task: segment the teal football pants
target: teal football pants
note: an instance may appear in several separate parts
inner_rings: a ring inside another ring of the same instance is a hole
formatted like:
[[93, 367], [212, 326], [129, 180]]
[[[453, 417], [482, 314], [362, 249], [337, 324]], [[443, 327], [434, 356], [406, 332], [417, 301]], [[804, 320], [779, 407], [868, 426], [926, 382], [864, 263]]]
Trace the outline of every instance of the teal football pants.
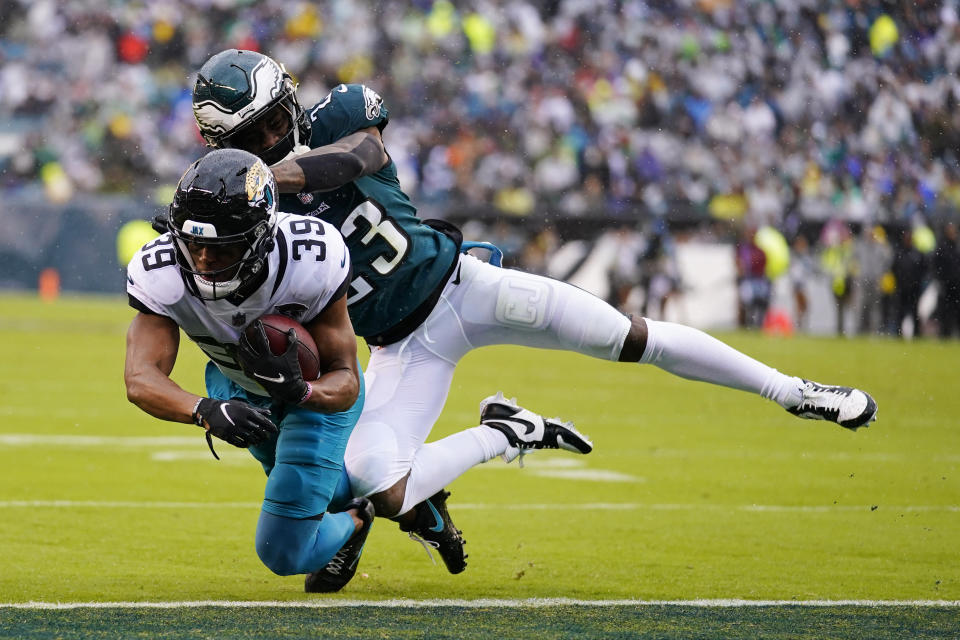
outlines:
[[271, 418], [280, 431], [266, 442], [250, 447], [250, 452], [261, 464], [267, 476], [261, 515], [257, 526], [256, 547], [259, 556], [266, 566], [280, 575], [312, 572], [324, 566], [353, 533], [352, 517], [345, 513], [324, 513], [330, 508], [340, 510], [350, 498], [349, 483], [344, 472], [343, 459], [346, 443], [362, 409], [364, 397], [363, 378], [358, 399], [348, 411], [334, 413], [320, 413], [299, 407], [274, 403], [270, 398], [251, 394], [230, 380], [211, 361], [206, 368], [206, 386], [210, 397], [221, 400], [237, 399], [271, 410]]

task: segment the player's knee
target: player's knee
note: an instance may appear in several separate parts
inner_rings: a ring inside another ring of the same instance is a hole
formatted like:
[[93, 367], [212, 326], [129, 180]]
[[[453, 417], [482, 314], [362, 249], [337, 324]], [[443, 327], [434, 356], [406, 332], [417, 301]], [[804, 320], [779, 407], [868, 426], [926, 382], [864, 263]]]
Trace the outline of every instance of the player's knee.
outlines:
[[631, 325], [618, 358], [622, 362], [639, 362], [646, 348], [648, 333], [648, 329], [647, 324], [644, 318], [639, 316], [631, 316]]
[[357, 427], [348, 444], [344, 462], [354, 496], [367, 496], [387, 490], [399, 480], [404, 477], [409, 470], [409, 464], [400, 459], [400, 454], [395, 433], [385, 423], [367, 423]]
[[256, 542], [256, 552], [262, 563], [275, 574], [285, 576], [304, 573], [299, 566], [299, 552], [275, 540], [258, 538]]
[[403, 506], [408, 475], [387, 489], [378, 493], [369, 496], [377, 515], [381, 515], [385, 517], [392, 517], [400, 512]]
[[368, 496], [383, 489], [389, 469], [385, 458], [381, 458], [371, 452], [351, 456], [345, 463], [353, 493], [357, 496]]

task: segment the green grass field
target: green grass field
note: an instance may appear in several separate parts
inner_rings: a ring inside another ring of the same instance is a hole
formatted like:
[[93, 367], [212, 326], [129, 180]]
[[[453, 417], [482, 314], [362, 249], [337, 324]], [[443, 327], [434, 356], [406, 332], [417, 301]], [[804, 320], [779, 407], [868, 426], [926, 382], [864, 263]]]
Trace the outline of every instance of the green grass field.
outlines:
[[[452, 577], [387, 520], [377, 520], [356, 579], [341, 594], [319, 597], [302, 593], [302, 577], [277, 578], [259, 563], [252, 546], [264, 480], [258, 464], [244, 452], [220, 443], [221, 462], [211, 458], [199, 428], [154, 420], [126, 402], [122, 377], [125, 328], [133, 313], [120, 298], [68, 298], [47, 305], [27, 296], [0, 296], [0, 541], [0, 637], [474, 637], [591, 637], [955, 637], [960, 635], [960, 425], [959, 342], [774, 338], [738, 333], [717, 336], [779, 369], [828, 383], [856, 384], [872, 392], [880, 405], [879, 422], [856, 434], [826, 423], [797, 420], [775, 405], [743, 393], [685, 381], [653, 368], [612, 364], [569, 354], [504, 347], [473, 352], [460, 365], [445, 412], [433, 433], [434, 438], [477, 424], [479, 400], [500, 388], [533, 410], [574, 420], [597, 446], [589, 456], [542, 452], [527, 457], [525, 469], [496, 460], [471, 471], [451, 485], [451, 512], [468, 541], [469, 568]], [[620, 604], [603, 606], [575, 601], [683, 601], [730, 599], [770, 601], [884, 601], [889, 606], [739, 607]], [[185, 601], [272, 602], [270, 608], [228, 606], [163, 609], [14, 609], [16, 603], [164, 603]], [[202, 392], [202, 355], [185, 340], [174, 376], [184, 387]], [[361, 603], [402, 599], [410, 606], [371, 607]], [[339, 603], [349, 606], [330, 609], [302, 605]], [[913, 601], [943, 601], [941, 606], [920, 606]]]

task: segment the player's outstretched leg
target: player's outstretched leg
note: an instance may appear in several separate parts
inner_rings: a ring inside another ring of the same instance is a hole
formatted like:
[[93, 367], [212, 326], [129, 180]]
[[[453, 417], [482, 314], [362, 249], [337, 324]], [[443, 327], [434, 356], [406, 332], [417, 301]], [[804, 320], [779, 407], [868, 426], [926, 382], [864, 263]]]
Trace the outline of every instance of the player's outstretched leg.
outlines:
[[877, 405], [874, 399], [866, 392], [850, 387], [826, 385], [803, 379], [802, 400], [796, 407], [788, 408], [787, 411], [802, 418], [817, 419], [831, 421], [851, 430], [867, 426], [876, 419]]
[[[546, 419], [541, 416], [519, 406], [514, 398], [506, 399], [501, 391], [496, 394], [486, 398], [480, 403], [481, 424], [499, 431], [505, 435], [511, 446], [519, 450], [520, 454], [537, 449], [563, 449], [575, 453], [586, 454], [591, 452], [593, 448], [591, 440], [576, 430], [571, 422], [564, 422], [557, 418]], [[504, 453], [505, 460], [513, 459]]]
[[451, 574], [457, 574], [465, 570], [467, 557], [463, 547], [466, 542], [462, 537], [462, 533], [453, 523], [445, 502], [450, 493], [442, 489], [428, 499], [420, 503], [413, 508], [415, 515], [412, 524], [406, 526], [401, 524], [401, 530], [407, 532], [412, 539], [423, 544], [426, 549], [433, 548], [438, 552]]
[[344, 511], [356, 509], [358, 518], [362, 520], [363, 524], [346, 542], [325, 567], [306, 576], [305, 581], [305, 591], [313, 593], [326, 593], [339, 591], [352, 579], [355, 574], [365, 542], [374, 519], [374, 508], [369, 499], [361, 497], [351, 500], [346, 506]]

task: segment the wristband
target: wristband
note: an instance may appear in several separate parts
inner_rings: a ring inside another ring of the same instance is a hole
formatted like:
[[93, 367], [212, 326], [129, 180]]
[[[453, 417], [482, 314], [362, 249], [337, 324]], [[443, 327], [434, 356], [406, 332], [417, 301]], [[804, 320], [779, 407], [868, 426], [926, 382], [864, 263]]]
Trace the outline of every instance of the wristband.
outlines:
[[198, 426], [204, 427], [204, 421], [203, 417], [199, 415], [198, 411], [201, 404], [205, 398], [200, 397], [194, 406], [191, 416], [192, 422]]
[[307, 392], [303, 397], [298, 403], [298, 405], [303, 405], [311, 397], [313, 389], [311, 384], [305, 381], [307, 388]]

